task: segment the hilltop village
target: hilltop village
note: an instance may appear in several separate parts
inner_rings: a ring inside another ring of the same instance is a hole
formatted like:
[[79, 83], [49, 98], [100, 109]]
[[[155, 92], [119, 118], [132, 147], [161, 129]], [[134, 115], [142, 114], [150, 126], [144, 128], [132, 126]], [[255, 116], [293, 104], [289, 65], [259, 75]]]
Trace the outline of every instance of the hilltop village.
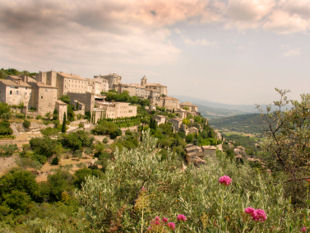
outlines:
[[[31, 153], [35, 150], [33, 144], [37, 139], [42, 144], [63, 141], [67, 136], [72, 140], [77, 140], [82, 135], [95, 141], [88, 150], [93, 151], [95, 147], [102, 144], [103, 152], [113, 156], [116, 147], [124, 147], [131, 149], [136, 145], [142, 132], [149, 129], [152, 135], [158, 139], [158, 145], [164, 155], [170, 149], [177, 153], [186, 163], [205, 164], [204, 156], [209, 155], [214, 155], [217, 149], [221, 149], [221, 135], [209, 127], [207, 120], [201, 116], [196, 105], [189, 102], [181, 102], [177, 99], [168, 95], [168, 87], [158, 83], [149, 83], [145, 76], [141, 78], [140, 83], [128, 84], [122, 82], [122, 77], [115, 73], [104, 75], [96, 75], [92, 78], [86, 78], [61, 72], [49, 71], [27, 75], [17, 72], [7, 75], [0, 80], [0, 96], [1, 106], [4, 110], [0, 112], [1, 116], [0, 135], [0, 151], [14, 150], [4, 145], [15, 145], [25, 154], [30, 149]], [[54, 151], [47, 156], [42, 152], [35, 152], [28, 158], [32, 161], [38, 161], [43, 167], [39, 174], [45, 174], [45, 178], [38, 178], [38, 180], [46, 179], [49, 172], [44, 167], [50, 165], [55, 158], [59, 162], [59, 166], [67, 161], [60, 152]], [[77, 153], [82, 157], [87, 158], [86, 163], [100, 163], [100, 158], [94, 158], [85, 154], [85, 149], [74, 149], [71, 154], [65, 156], [74, 158]], [[25, 146], [29, 143], [31, 148]], [[69, 145], [61, 145], [65, 148]]]
[[[156, 109], [156, 107], [161, 107], [174, 112], [178, 113], [178, 118], [174, 119], [173, 124], [177, 130], [180, 126], [182, 120], [189, 114], [198, 115], [198, 107], [188, 102], [180, 103], [178, 99], [168, 96], [167, 86], [156, 83], [148, 83], [145, 75], [141, 80], [140, 84], [127, 84], [121, 83], [122, 78], [119, 74], [98, 75], [91, 79], [60, 72], [50, 71], [48, 72], [39, 72], [35, 77], [25, 76], [10, 75], [5, 79], [0, 81], [0, 101], [13, 106], [23, 105], [23, 112], [27, 115], [30, 109], [32, 115], [39, 115], [44, 116], [57, 110], [59, 121], [63, 119], [64, 114], [67, 114], [67, 110], [66, 103], [60, 100], [62, 96], [69, 96], [71, 103], [80, 114], [85, 115], [85, 113], [90, 114], [93, 123], [97, 122], [101, 119], [114, 119], [128, 117], [135, 117], [137, 114], [137, 107], [128, 103], [116, 102], [109, 102], [105, 100], [105, 93], [112, 91], [119, 93], [127, 92], [131, 96], [135, 96], [139, 98], [150, 100], [150, 109]], [[159, 116], [158, 121], [164, 124], [164, 118]]]

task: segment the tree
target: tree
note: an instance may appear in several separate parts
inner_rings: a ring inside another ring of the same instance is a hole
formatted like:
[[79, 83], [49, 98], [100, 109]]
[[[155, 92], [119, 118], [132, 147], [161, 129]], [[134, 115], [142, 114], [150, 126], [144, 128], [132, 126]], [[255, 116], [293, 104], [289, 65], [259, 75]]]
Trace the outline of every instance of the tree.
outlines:
[[24, 120], [23, 125], [23, 126], [25, 129], [29, 129], [31, 125], [31, 122], [27, 120]]
[[61, 132], [62, 130], [62, 133], [65, 133], [66, 131], [66, 114], [64, 114], [63, 119], [62, 128]]
[[0, 103], [0, 118], [8, 119], [10, 116], [10, 106], [6, 103]]
[[286, 181], [287, 185], [287, 191], [291, 194], [293, 203], [302, 203], [304, 195], [306, 192], [304, 180], [310, 179], [310, 168], [309, 164], [310, 158], [310, 94], [303, 94], [300, 101], [288, 99], [287, 94], [290, 91], [276, 89], [280, 96], [279, 100], [273, 102], [275, 109], [273, 111], [271, 105], [266, 107], [266, 113], [262, 116], [268, 127], [266, 133], [266, 140], [264, 144], [264, 148], [266, 153], [271, 156], [269, 163], [271, 168], [274, 172], [279, 171], [283, 172], [287, 177]]

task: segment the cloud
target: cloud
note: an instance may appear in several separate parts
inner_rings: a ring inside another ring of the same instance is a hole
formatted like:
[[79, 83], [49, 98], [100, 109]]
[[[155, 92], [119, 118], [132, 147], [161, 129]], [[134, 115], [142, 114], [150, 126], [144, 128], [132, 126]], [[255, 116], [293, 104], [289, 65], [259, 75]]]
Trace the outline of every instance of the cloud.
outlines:
[[282, 34], [286, 34], [298, 32], [302, 32], [306, 31], [309, 27], [309, 21], [305, 20], [301, 16], [296, 14], [292, 15], [287, 12], [279, 10], [276, 11], [272, 13], [272, 14], [264, 25], [263, 27], [264, 29], [273, 31]]
[[275, 0], [229, 0], [227, 8], [227, 17], [228, 19], [226, 23], [227, 27], [236, 27], [240, 29], [255, 28], [260, 25], [259, 21], [261, 20], [269, 14], [275, 5]]
[[283, 53], [283, 56], [286, 57], [293, 57], [300, 56], [301, 53], [299, 48], [295, 48], [297, 49], [291, 49]]
[[192, 46], [215, 46], [215, 43], [207, 40], [205, 39], [195, 39], [185, 38], [183, 39], [185, 44]]

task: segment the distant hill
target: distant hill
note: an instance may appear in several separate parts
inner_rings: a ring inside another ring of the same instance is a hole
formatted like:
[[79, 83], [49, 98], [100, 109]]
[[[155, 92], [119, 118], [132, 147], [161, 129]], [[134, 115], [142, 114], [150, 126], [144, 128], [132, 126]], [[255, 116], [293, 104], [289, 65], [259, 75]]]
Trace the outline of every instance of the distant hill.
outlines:
[[202, 115], [209, 119], [213, 119], [221, 117], [225, 117], [243, 114], [254, 113], [258, 113], [257, 109], [256, 109], [255, 105], [232, 105], [220, 103], [213, 102], [196, 98], [184, 96], [174, 96], [177, 98], [181, 101], [183, 102], [185, 101], [189, 101], [197, 105]]
[[245, 114], [232, 116], [228, 117], [224, 117], [216, 119], [211, 119], [209, 120], [209, 124], [216, 129], [234, 131], [246, 133], [257, 134], [263, 133], [264, 129], [266, 129], [266, 124], [263, 120], [260, 114], [256, 113], [252, 114]]

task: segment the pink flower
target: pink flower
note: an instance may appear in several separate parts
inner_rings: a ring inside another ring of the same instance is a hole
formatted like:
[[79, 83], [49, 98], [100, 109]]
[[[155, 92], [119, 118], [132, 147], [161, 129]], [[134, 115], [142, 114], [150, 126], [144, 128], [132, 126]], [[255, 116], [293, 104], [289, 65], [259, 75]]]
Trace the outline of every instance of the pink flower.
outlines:
[[264, 210], [260, 209], [255, 209], [251, 207], [247, 207], [244, 211], [248, 214], [252, 216], [253, 220], [258, 221], [264, 222], [267, 218], [267, 216]]
[[232, 180], [229, 176], [225, 175], [219, 178], [219, 183], [223, 184], [227, 186], [229, 186], [231, 184]]
[[307, 230], [306, 227], [302, 227], [301, 230], [301, 232], [305, 232], [306, 233]]
[[186, 221], [187, 219], [187, 217], [185, 215], [179, 214], [177, 217], [178, 220], [181, 221]]
[[167, 225], [170, 229], [175, 230], [175, 223], [171, 222], [170, 221]]
[[158, 216], [157, 215], [154, 219], [156, 220], [154, 221], [160, 221], [160, 217]]
[[247, 209], [246, 207], [244, 211], [246, 212], [244, 213], [251, 214], [255, 211], [255, 209], [251, 207], [247, 207]]
[[163, 222], [167, 223], [168, 222], [168, 218], [164, 217], [162, 219]]
[[264, 222], [267, 218], [265, 211], [261, 209], [258, 209], [254, 210], [254, 211], [252, 216], [255, 221], [259, 221]]

